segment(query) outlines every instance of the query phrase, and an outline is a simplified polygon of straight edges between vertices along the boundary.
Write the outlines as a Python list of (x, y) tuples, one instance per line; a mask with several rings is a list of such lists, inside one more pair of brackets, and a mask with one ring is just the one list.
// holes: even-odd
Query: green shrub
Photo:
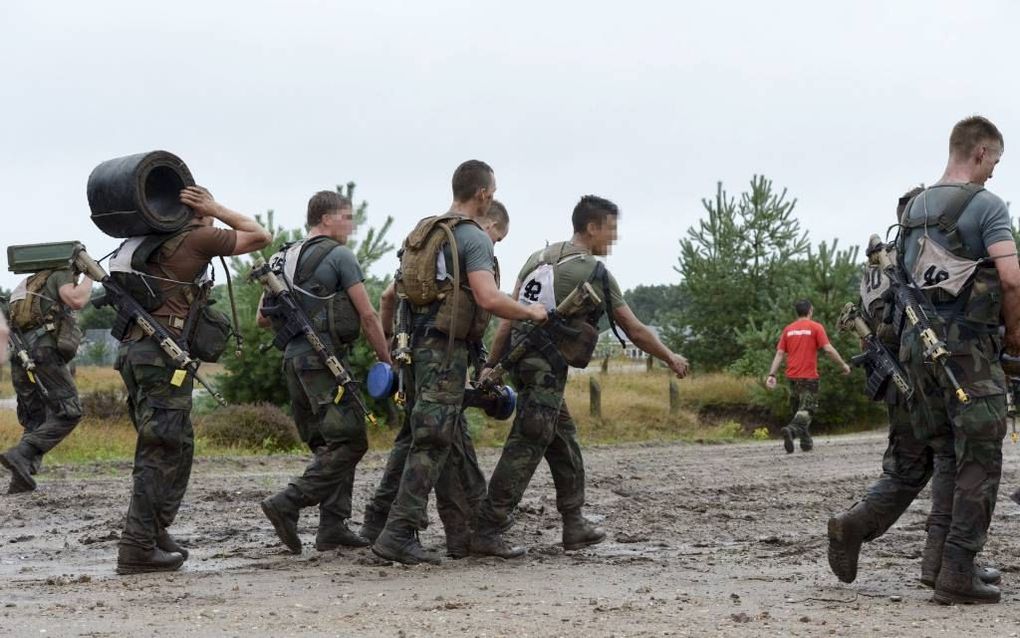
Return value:
[(130, 417), (127, 405), (126, 392), (120, 389), (100, 389), (84, 394), (81, 399), (84, 416), (102, 420), (122, 420)]
[(196, 426), (198, 435), (216, 445), (238, 447), (254, 450), (263, 450), (268, 453), (291, 450), (300, 445), (300, 439), (293, 420), (278, 407), (269, 403), (263, 403), (230, 405), (219, 408), (198, 419)]

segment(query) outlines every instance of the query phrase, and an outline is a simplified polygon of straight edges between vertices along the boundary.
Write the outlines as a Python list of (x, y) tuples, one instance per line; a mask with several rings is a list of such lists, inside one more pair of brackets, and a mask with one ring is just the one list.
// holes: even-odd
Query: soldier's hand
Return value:
[(391, 366), (393, 365), (392, 359), (389, 353), (385, 352), (381, 353), (377, 356), (378, 361), (385, 363)]
[(195, 185), (187, 187), (182, 190), (180, 194), (180, 201), (191, 208), (197, 217), (213, 216), (217, 210), (218, 206), (211, 193), (203, 187)]
[(527, 306), (527, 310), (529, 315), (529, 320), (530, 320), (538, 324), (544, 323), (548, 318), (548, 313), (546, 309), (543, 305), (537, 303)]
[(484, 367), (480, 373), (478, 379), (479, 384), (497, 383), (499, 381), (495, 377), (495, 373), (494, 368), (490, 367)]
[(767, 389), (772, 390), (776, 388), (777, 384), (777, 379), (774, 374), (770, 374), (766, 379), (765, 384)]
[(671, 370), (676, 374), (678, 378), (685, 378), (689, 372), (689, 364), (685, 357), (677, 354), (672, 354), (667, 364)]

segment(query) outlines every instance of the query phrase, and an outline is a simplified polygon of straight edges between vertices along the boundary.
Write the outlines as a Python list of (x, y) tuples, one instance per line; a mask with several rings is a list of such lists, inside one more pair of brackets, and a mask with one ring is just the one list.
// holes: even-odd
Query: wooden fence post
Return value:
[(651, 355), (647, 355), (646, 358), (646, 372), (650, 372), (653, 370), (653, 366), (654, 362), (653, 358)]
[(679, 386), (675, 378), (670, 378), (669, 383), (669, 412), (670, 416), (677, 416), (680, 410), (680, 395)]
[(594, 376), (589, 376), (590, 404), (590, 415), (595, 418), (601, 418), (601, 389), (600, 385)]
[(608, 374), (608, 368), (610, 356), (607, 354), (602, 358), (601, 365), (601, 374)]

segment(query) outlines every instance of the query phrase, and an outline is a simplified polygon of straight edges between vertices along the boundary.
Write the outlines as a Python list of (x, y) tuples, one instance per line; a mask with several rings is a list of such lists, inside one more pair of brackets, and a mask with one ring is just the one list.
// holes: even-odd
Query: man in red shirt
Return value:
[(791, 422), (781, 430), (784, 438), (784, 447), (787, 453), (794, 452), (794, 439), (799, 437), (802, 451), (810, 451), (814, 445), (808, 430), (817, 405), (817, 395), (819, 388), (819, 376), (817, 366), (817, 351), (822, 350), (835, 362), (842, 367), (843, 374), (849, 374), (851, 369), (843, 360), (838, 352), (830, 343), (824, 328), (821, 324), (812, 320), (813, 310), (810, 300), (802, 299), (794, 304), (798, 319), (784, 328), (766, 382), (767, 389), (774, 389), (777, 384), (776, 373), (783, 360), (787, 358), (786, 375), (791, 385), (791, 405), (795, 411)]

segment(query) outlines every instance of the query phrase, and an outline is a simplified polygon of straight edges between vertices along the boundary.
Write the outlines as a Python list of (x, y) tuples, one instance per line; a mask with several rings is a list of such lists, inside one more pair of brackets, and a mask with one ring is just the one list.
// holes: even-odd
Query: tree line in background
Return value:
[[(810, 298), (815, 308), (815, 319), (824, 325), (835, 347), (847, 358), (858, 350), (855, 337), (836, 331), (835, 322), (844, 302), (856, 300), (860, 268), (858, 248), (840, 249), (836, 241), (813, 244), (794, 213), (797, 202), (762, 176), (753, 176), (748, 190), (733, 197), (718, 183), (714, 197), (701, 200), (706, 214), (680, 240), (680, 252), (675, 269), (682, 283), (669, 285), (640, 285), (624, 292), (625, 299), (642, 322), (660, 327), (667, 344), (690, 359), (696, 372), (724, 371), (761, 380), (768, 368), (782, 327), (794, 319), (793, 303), (800, 298)], [(286, 387), (280, 382), (281, 352), (271, 348), (272, 333), (257, 326), (255, 320), (261, 285), (248, 280), (255, 254), (233, 258), (230, 264), (245, 350), (239, 357), (229, 350), (222, 361), (228, 373), (220, 381), (222, 394), (232, 403), (267, 401), (283, 406), (287, 401)], [(881, 406), (867, 401), (861, 391), (862, 375), (857, 371), (845, 378), (825, 357), (819, 364), (823, 378), (817, 422), (835, 424), (855, 423), (882, 417)], [(366, 287), (375, 305), (392, 275), (372, 273), (372, 267), (395, 248), (386, 238), (394, 220), (390, 216), (378, 227), (366, 227), (368, 202), (354, 200), (354, 182), (336, 188), (355, 203), (355, 218), (361, 240), (348, 243), (363, 266)], [(275, 224), (272, 210), (258, 220), (273, 233), (274, 242), (256, 255), (266, 259), (286, 243), (302, 239), (305, 229), (284, 229)], [(363, 337), (354, 346), (350, 362), (356, 377), (363, 378), (375, 357)], [(785, 391), (766, 392), (761, 384), (756, 397), (780, 419), (790, 412)], [(81, 313), (82, 329), (111, 327), (114, 316), (110, 308), (96, 309), (90, 306)], [(223, 311), (229, 303), (221, 272), (212, 296)]]

